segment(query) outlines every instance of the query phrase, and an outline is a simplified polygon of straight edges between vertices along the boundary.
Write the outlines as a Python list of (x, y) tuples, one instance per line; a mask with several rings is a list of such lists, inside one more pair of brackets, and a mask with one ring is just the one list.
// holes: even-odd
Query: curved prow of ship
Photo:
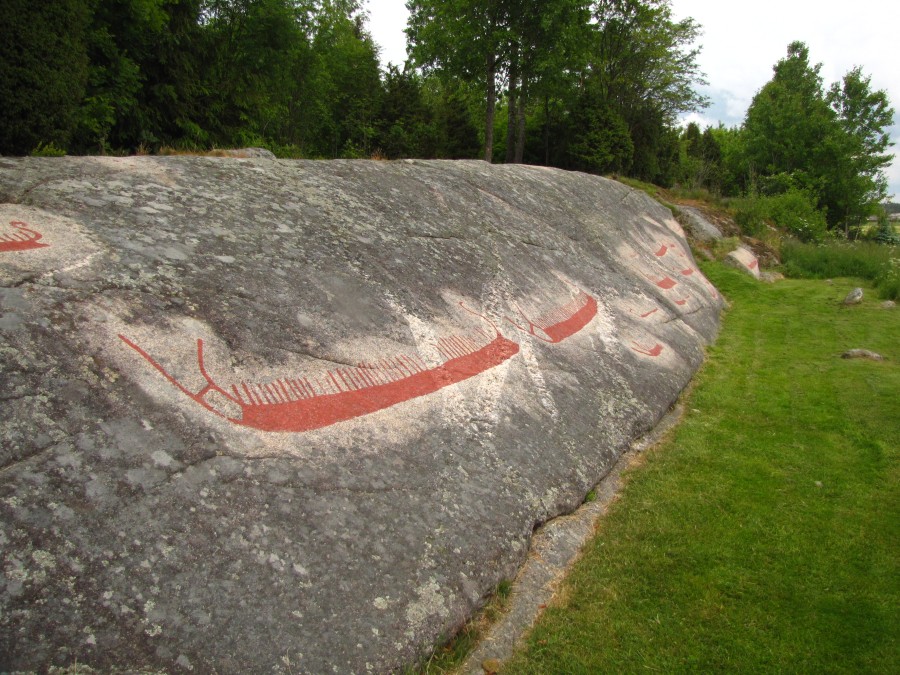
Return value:
[[(207, 384), (194, 393), (169, 373), (143, 349), (123, 335), (118, 336), (183, 393), (209, 411), (236, 424), (264, 431), (299, 432), (317, 429), (391, 407), (408, 400), (433, 393), (447, 386), (466, 380), (506, 361), (519, 351), (519, 345), (505, 338), (487, 318), (477, 314), (460, 303), (463, 309), (487, 321), (494, 329), (494, 335), (480, 329), (474, 333), (440, 338), (435, 346), (445, 361), (429, 369), (419, 358), (404, 355), (358, 366), (329, 370), (317, 377), (279, 378), (263, 383), (242, 382), (230, 386), (230, 391), (216, 383), (206, 369), (203, 357), (203, 340), (197, 340), (198, 369)], [(240, 417), (224, 413), (208, 400), (211, 394), (221, 395), (241, 411)]]
[(521, 308), (516, 304), (517, 311), (527, 323), (527, 327), (521, 325), (511, 318), (505, 317), (509, 322), (519, 330), (545, 342), (552, 343), (558, 343), (580, 331), (597, 315), (598, 307), (596, 299), (579, 289), (576, 297), (569, 302), (534, 319), (529, 318)]
[(10, 221), (9, 224), (15, 230), (11, 233), (0, 233), (0, 252), (18, 251), (48, 247), (49, 244), (40, 242), (42, 235), (38, 232), (29, 228), (26, 223), (19, 221)]

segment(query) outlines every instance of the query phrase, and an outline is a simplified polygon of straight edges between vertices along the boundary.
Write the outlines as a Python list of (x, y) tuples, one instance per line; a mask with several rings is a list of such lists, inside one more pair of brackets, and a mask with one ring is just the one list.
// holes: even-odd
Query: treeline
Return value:
[(372, 151), (383, 102), (383, 88), (375, 44), (367, 33), (356, 0), (55, 0), (51, 2), (4, 0), (0, 14), (2, 62), (6, 65), (0, 91), (6, 110), (0, 128), (0, 152), (26, 154), (41, 144), (52, 144), (74, 153), (154, 151), (163, 146), (188, 149), (260, 145), (312, 157), (351, 156)]
[(619, 171), (662, 183), (669, 178), (678, 155), (677, 115), (703, 104), (693, 85), (701, 81), (690, 45), (699, 33), (693, 20), (674, 22), (667, 2), (555, 0), (551, 2), (501, 0), (409, 2), (412, 16), (408, 31), (413, 58), (404, 68), (379, 69), (378, 48), (367, 31), (365, 13), (357, 0), (56, 0), (52, 3), (6, 0), (0, 10), (0, 56), (4, 65), (0, 89), (6, 107), (0, 126), (0, 153), (24, 154), (47, 148), (77, 153), (157, 151), (164, 146), (183, 149), (260, 145), (288, 157), (485, 157), (498, 161), (524, 161), (599, 172)]
[(819, 240), (827, 231), (840, 231), (849, 236), (873, 214), (882, 218), (881, 229), (887, 230), (886, 219), (887, 180), (884, 171), (892, 163), (890, 133), (894, 112), (885, 91), (872, 89), (871, 80), (858, 66), (845, 74), (841, 80), (826, 87), (820, 75), (821, 64), (810, 64), (808, 47), (800, 41), (788, 45), (787, 56), (776, 63), (772, 79), (756, 94), (740, 127), (707, 128), (702, 134), (696, 124), (688, 124), (682, 135), (680, 173), (676, 180), (689, 187), (702, 187), (718, 195), (746, 197), (737, 212), (744, 230), (761, 231), (767, 220), (774, 220), (805, 240)]
[(885, 197), (888, 136), (893, 114), (884, 92), (876, 91), (858, 68), (827, 90), (803, 43), (793, 43), (738, 128), (679, 127), (679, 118), (708, 104), (697, 88), (705, 83), (697, 65), (699, 26), (693, 19), (675, 20), (667, 0), (409, 0), (408, 63), (382, 71), (362, 4), (357, 0), (5, 0), (0, 6), (0, 92), (5, 108), (0, 120), (0, 154), (115, 153), (263, 146), (284, 157), (482, 158), (497, 162), (524, 162), (599, 173), (616, 173), (663, 185), (705, 189), (720, 195), (754, 195), (757, 212), (746, 217), (760, 221), (787, 203), (812, 232), (858, 223)]

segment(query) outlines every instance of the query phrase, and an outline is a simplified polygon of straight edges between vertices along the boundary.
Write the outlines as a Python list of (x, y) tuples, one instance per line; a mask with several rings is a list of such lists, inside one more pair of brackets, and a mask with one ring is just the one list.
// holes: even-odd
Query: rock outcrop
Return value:
[(684, 215), (687, 221), (689, 229), (689, 233), (696, 239), (702, 241), (708, 241), (722, 239), (724, 235), (717, 225), (711, 222), (701, 210), (693, 206), (681, 205), (678, 207)]
[(742, 245), (725, 256), (724, 262), (734, 267), (751, 275), (756, 279), (760, 279), (760, 269), (758, 260), (755, 254), (748, 248)]
[(655, 425), (688, 382), (716, 332), (721, 298), (695, 266), (682, 232), (668, 211), (641, 193), (602, 178), (547, 169), (468, 162), (321, 162), (177, 157), (0, 159), (0, 670), (43, 670), (51, 665), (209, 672), (389, 672), (410, 663), (460, 626), (499, 581), (516, 573), (536, 524), (575, 507), (633, 438)]

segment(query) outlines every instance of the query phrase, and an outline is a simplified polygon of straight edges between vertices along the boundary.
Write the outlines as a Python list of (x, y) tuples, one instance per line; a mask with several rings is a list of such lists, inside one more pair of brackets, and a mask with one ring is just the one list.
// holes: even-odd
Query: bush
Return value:
[(808, 193), (799, 189), (793, 188), (779, 194), (768, 196), (754, 195), (733, 201), (735, 222), (740, 226), (743, 233), (750, 236), (759, 237), (764, 231), (770, 221), (801, 241), (806, 242), (821, 241), (827, 232), (827, 225), (824, 213), (816, 208), (814, 201)]
[(41, 143), (31, 151), (30, 155), (37, 157), (61, 157), (66, 155), (66, 150), (57, 146), (52, 141), (47, 143)]
[[(875, 285), (881, 297), (892, 300), (900, 300), (900, 257), (892, 257), (887, 262), (883, 264), (878, 276), (875, 280)], [(893, 249), (896, 253), (900, 256), (900, 251)]]
[(797, 189), (793, 189), (778, 195), (766, 198), (769, 211), (769, 217), (780, 227), (785, 229), (794, 236), (804, 242), (819, 241), (825, 236), (827, 229), (825, 214), (816, 208), (815, 203), (808, 193)]
[(754, 195), (736, 200), (732, 203), (735, 209), (734, 218), (736, 223), (740, 228), (742, 233), (749, 236), (758, 237), (763, 233), (767, 225), (768, 213), (766, 207), (766, 198)]
[(883, 298), (896, 300), (900, 297), (900, 247), (883, 245), (873, 242), (836, 242), (825, 244), (816, 244), (785, 241), (781, 250), (784, 273), (788, 276), (802, 278), (858, 277), (871, 281)]

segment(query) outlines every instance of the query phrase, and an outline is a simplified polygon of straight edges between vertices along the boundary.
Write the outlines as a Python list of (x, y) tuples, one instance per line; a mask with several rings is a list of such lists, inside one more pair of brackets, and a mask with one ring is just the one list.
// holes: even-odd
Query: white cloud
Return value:
[(404, 31), (408, 19), (409, 13), (405, 6), (405, 0), (368, 0), (365, 5), (369, 15), (368, 26), (374, 40), (381, 48), (380, 59), (383, 68), (390, 63), (402, 67), (406, 59), (406, 37)]

